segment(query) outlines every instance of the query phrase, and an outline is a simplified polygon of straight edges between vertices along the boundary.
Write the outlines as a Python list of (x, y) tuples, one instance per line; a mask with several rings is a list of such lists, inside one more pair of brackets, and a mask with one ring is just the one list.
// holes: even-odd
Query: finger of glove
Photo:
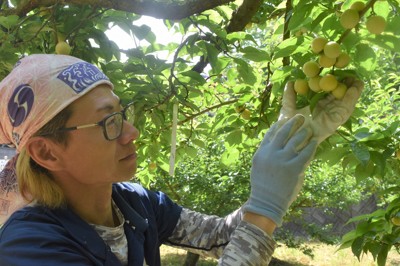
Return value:
[(352, 85), (352, 86), (348, 86), (349, 87), (351, 87), (354, 86), (355, 88), (356, 86), (359, 91), (360, 89), (360, 95), (364, 88), (364, 82), (363, 82), (360, 80), (356, 80)]
[(356, 80), (356, 78), (354, 77), (349, 76), (345, 78), (342, 80), (342, 84), (343, 82), (348, 88), (352, 86), (353, 86), (353, 85)]
[(348, 107), (348, 109), (353, 109), (356, 104), (360, 96), (363, 89), (363, 86), (359, 87), (353, 86), (349, 88), (346, 93), (342, 100), (342, 103), (343, 105)]
[(260, 147), (266, 145), (268, 145), (273, 138), (276, 134), (277, 132), (281, 127), (287, 120), (288, 119), (283, 119), (285, 120), (279, 120), (272, 125), (269, 129), (267, 133), (265, 135), (260, 145)]
[(286, 122), (276, 133), (274, 137), (271, 141), (271, 144), (273, 148), (277, 149), (281, 149), (285, 146), (287, 142), (292, 136), (303, 124), (305, 120), (304, 116), (297, 114)]
[(318, 146), (318, 140), (315, 138), (311, 138), (311, 139), (304, 148), (300, 151), (299, 152), (296, 158), (292, 159), (297, 161), (297, 163), (302, 164), (303, 164), (305, 169), (307, 166), (311, 161), (314, 156), (315, 153)]
[(345, 122), (350, 116), (353, 111), (358, 99), (359, 99), (362, 90), (356, 87), (350, 87), (347, 91), (345, 95), (342, 100), (335, 100), (326, 104), (324, 113), (321, 113), (319, 118), (321, 118), (322, 122), (326, 124), (331, 123), (325, 126), (329, 128), (336, 128)]
[(364, 83), (360, 80), (357, 79), (353, 77), (348, 77), (343, 80), (343, 83), (349, 88), (354, 86), (361, 90), (363, 90), (364, 86)]
[(332, 113), (327, 115), (333, 115), (336, 113), (342, 113), (343, 119), (347, 120), (350, 115), (360, 96), (363, 89), (363, 85), (361, 81), (357, 81), (353, 83), (358, 85), (356, 86), (350, 87), (343, 98), (344, 99), (338, 100), (331, 94), (326, 97), (318, 102), (318, 111), (315, 107), (314, 112), (314, 118), (322, 115), (322, 113)]
[(310, 140), (313, 135), (313, 133), (312, 129), (308, 127), (305, 127), (295, 133), (288, 141), (284, 148), (285, 152), (289, 153), (289, 156), (296, 156), (300, 150), (306, 146)]
[(284, 90), (282, 102), (282, 107), (280, 113), (279, 120), (285, 118), (289, 118), (293, 116), (295, 114), (296, 110), (296, 94), (294, 90), (294, 87), (293, 82), (288, 82), (285, 87)]

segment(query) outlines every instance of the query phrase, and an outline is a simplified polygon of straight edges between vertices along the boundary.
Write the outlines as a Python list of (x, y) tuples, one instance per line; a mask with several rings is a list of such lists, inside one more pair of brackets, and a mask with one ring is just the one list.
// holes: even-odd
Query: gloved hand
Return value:
[(363, 82), (349, 78), (343, 82), (349, 87), (344, 97), (340, 100), (336, 99), (331, 93), (325, 98), (320, 100), (315, 107), (312, 114), (309, 106), (299, 109), (296, 108), (296, 94), (293, 87), (293, 82), (290, 82), (286, 85), (283, 96), (283, 104), (278, 121), (279, 120), (285, 120), (290, 118), (297, 114), (302, 114), (306, 119), (305, 125), (309, 123), (313, 131), (314, 136), (317, 140), (320, 143), (334, 133), (336, 129), (348, 120), (352, 113), (364, 87)]
[(272, 219), (279, 227), (282, 223), (282, 219), (290, 205), (296, 198), (303, 184), (304, 178), (304, 171), (310, 162), (315, 152), (317, 145), (317, 141), (312, 139), (312, 131), (309, 126), (305, 126), (300, 131), (296, 131), (303, 125), (304, 117), (300, 115), (296, 115), (287, 121), (278, 122), (273, 125), (265, 136), (254, 156), (251, 171), (251, 191), (249, 200), (244, 207), (244, 211), (256, 213)]

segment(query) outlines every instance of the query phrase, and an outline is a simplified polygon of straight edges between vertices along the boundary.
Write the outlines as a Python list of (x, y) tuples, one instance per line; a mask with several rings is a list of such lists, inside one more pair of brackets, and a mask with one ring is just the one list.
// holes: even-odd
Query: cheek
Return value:
[(83, 170), (88, 168), (93, 172), (112, 170), (116, 159), (116, 146), (114, 143), (104, 140), (100, 140), (88, 139), (80, 142), (75, 142), (69, 147), (68, 152), (68, 157), (78, 166)]

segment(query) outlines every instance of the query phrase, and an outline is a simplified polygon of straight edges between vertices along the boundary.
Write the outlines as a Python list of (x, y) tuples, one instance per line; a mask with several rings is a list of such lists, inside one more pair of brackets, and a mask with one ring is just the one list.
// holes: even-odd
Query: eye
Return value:
[(117, 115), (114, 115), (110, 117), (106, 120), (106, 125), (107, 127), (111, 126), (115, 126), (118, 122), (116, 116)]

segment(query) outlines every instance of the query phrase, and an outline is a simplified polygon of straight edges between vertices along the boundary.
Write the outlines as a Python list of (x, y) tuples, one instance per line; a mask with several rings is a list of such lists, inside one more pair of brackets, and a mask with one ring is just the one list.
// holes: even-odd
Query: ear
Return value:
[(49, 139), (43, 137), (37, 136), (39, 137), (32, 137), (26, 145), (27, 152), (36, 163), (50, 171), (54, 171), (60, 169), (61, 166), (60, 147)]

